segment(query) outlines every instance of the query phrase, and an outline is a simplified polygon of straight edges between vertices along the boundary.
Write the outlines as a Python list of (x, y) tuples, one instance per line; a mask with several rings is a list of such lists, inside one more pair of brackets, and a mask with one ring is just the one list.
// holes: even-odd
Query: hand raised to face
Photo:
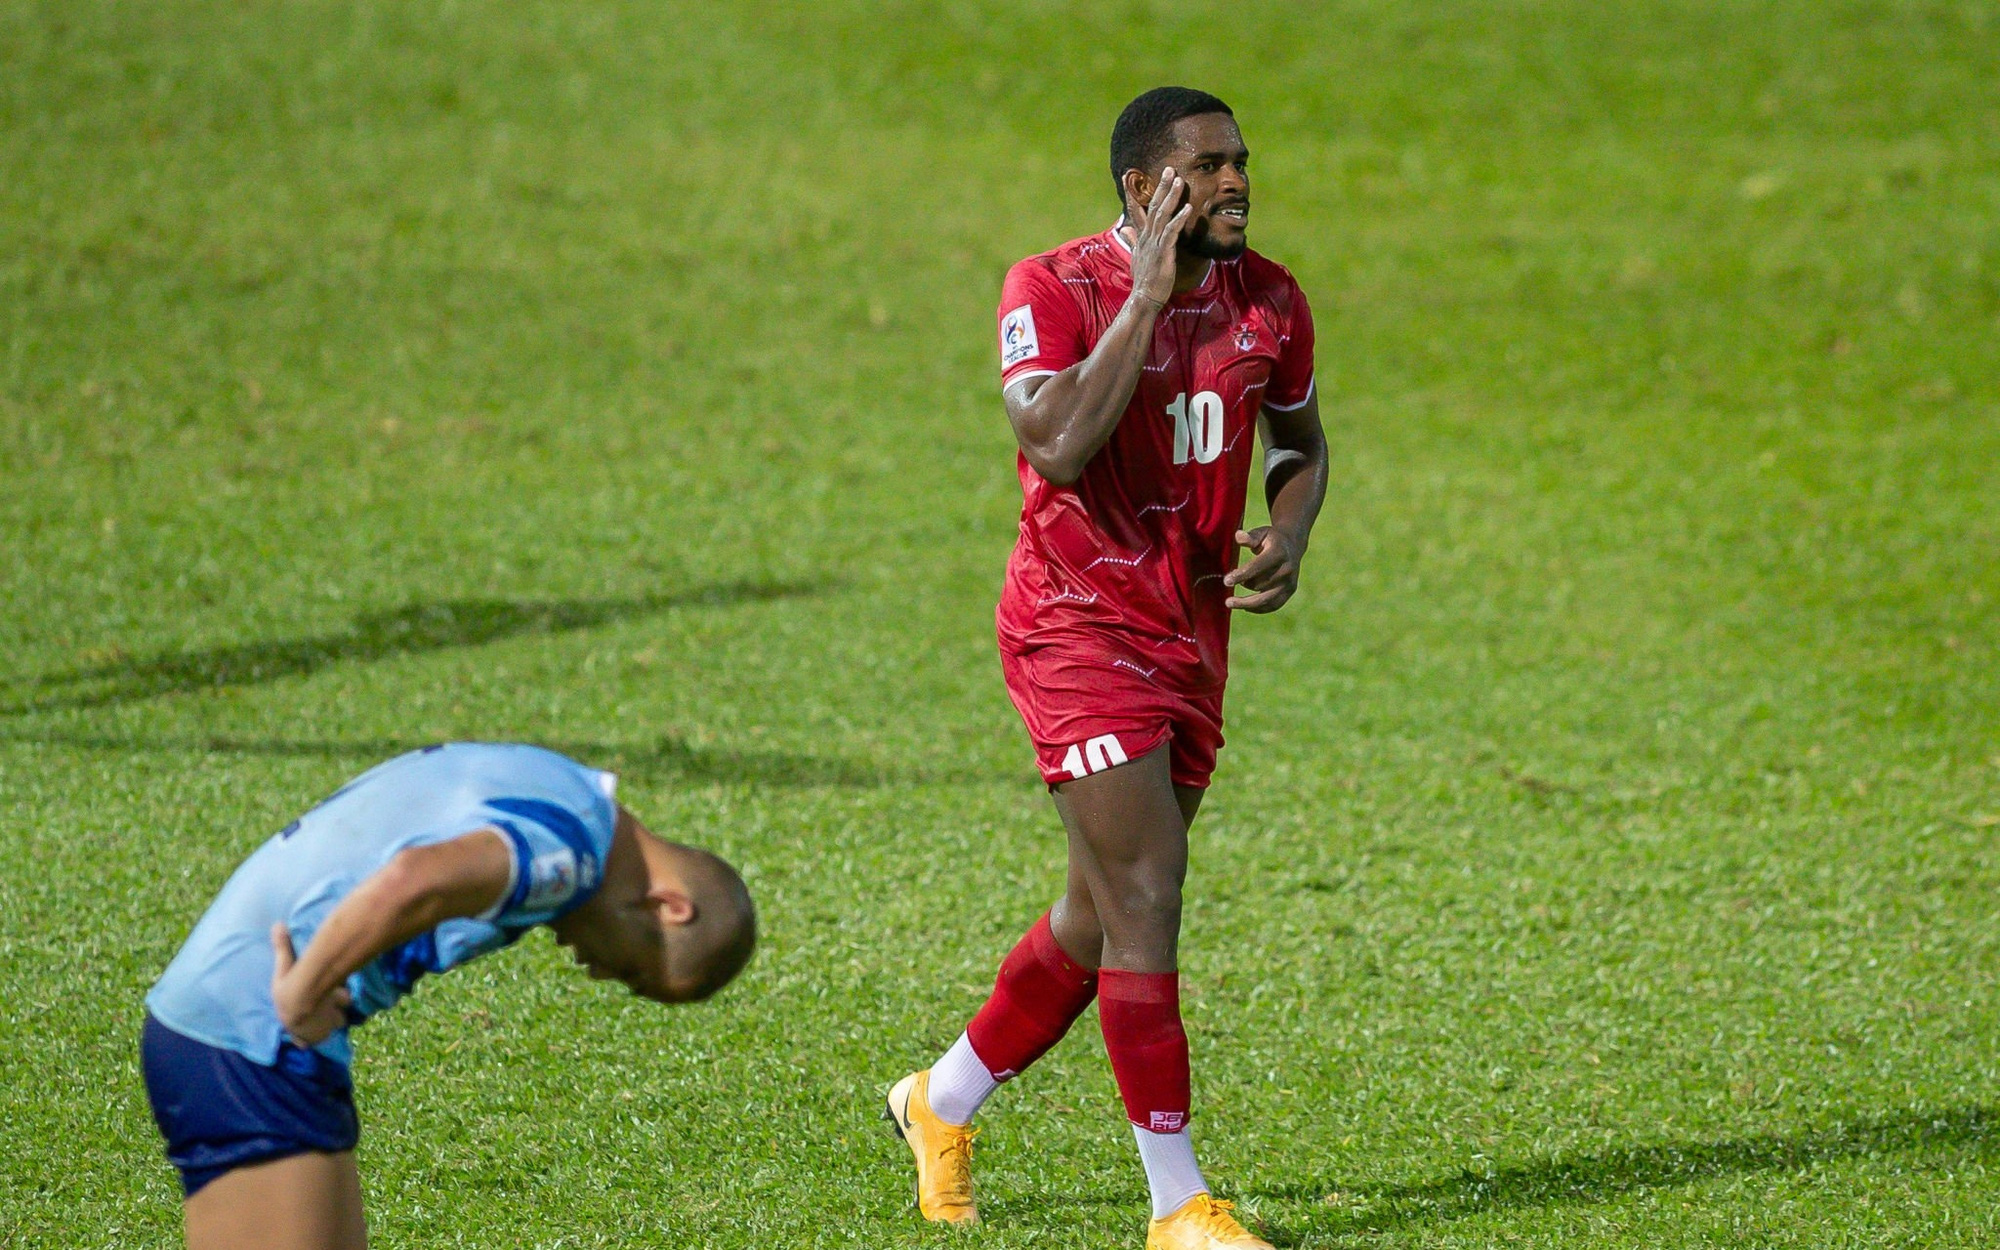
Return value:
[[(1194, 210), (1188, 201), (1186, 184), (1171, 166), (1163, 169), (1147, 205), (1140, 208), (1136, 195), (1128, 197), (1132, 205), (1126, 226), (1132, 250), (1131, 266), (1133, 294), (1163, 307), (1172, 296), (1177, 273), (1179, 243)], [(1136, 191), (1136, 181), (1127, 184)]]

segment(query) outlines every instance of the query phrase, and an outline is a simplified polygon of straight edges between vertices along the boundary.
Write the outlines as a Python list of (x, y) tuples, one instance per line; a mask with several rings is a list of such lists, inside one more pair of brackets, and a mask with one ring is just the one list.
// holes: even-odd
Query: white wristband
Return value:
[(1266, 482), (1282, 467), (1293, 461), (1304, 462), (1308, 459), (1305, 453), (1294, 449), (1270, 448), (1265, 451), (1264, 478)]

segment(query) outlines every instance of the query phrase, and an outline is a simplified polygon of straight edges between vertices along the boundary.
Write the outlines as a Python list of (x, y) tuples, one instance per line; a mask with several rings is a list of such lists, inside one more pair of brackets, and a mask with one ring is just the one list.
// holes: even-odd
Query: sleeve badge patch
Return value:
[(1023, 305), (1008, 312), (1002, 320), (1000, 331), (1001, 362), (1003, 370), (1039, 355), (1039, 346), (1031, 306)]
[(523, 910), (536, 911), (564, 904), (575, 894), (582, 883), (575, 854), (566, 849), (539, 854), (529, 865), (529, 887), (521, 905)]

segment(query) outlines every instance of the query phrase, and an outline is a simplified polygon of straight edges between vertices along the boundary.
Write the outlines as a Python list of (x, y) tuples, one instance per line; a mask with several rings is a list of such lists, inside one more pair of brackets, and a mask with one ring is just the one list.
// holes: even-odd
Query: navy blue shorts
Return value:
[(235, 1168), (309, 1152), (339, 1152), (353, 1149), (359, 1137), (349, 1071), (322, 1055), (285, 1042), (274, 1066), (265, 1066), (235, 1052), (209, 1045), (175, 1032), (148, 1014), (142, 1034), (141, 1057), (144, 1081), (157, 1125), (166, 1141), (168, 1160), (179, 1170), (184, 1196), (190, 1197), (214, 1179)]

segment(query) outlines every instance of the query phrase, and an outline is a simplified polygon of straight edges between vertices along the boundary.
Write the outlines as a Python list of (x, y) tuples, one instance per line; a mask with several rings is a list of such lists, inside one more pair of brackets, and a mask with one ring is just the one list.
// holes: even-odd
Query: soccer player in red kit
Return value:
[[(1291, 597), (1327, 479), (1327, 455), (1314, 391), (1312, 322), (1304, 295), (1286, 269), (1246, 249), (1249, 155), (1229, 107), (1207, 93), (1169, 86), (1145, 93), (1124, 109), (1112, 132), (1111, 165), (1124, 213), (1113, 228), (1016, 263), (1002, 286), (999, 331), (1004, 399), (1018, 442), (1024, 509), (997, 616), (1006, 685), (1027, 726), (1068, 838), (1067, 890), (1003, 961), (993, 993), (945, 1056), (892, 1088), (888, 1111), (917, 1157), (919, 1209), (932, 1221), (975, 1220), (970, 1171), (971, 1118), (986, 1096), (1054, 1046), (1095, 997), (1108, 1052), (1153, 1197), (1148, 1250), (1262, 1246), (1210, 1195), (1189, 1141), (1189, 1051), (1179, 1012), (1177, 946), (1188, 834), (1220, 748), (1231, 615), (1275, 611)], [(1255, 427), (1262, 432), (1270, 526), (1242, 529)]]

